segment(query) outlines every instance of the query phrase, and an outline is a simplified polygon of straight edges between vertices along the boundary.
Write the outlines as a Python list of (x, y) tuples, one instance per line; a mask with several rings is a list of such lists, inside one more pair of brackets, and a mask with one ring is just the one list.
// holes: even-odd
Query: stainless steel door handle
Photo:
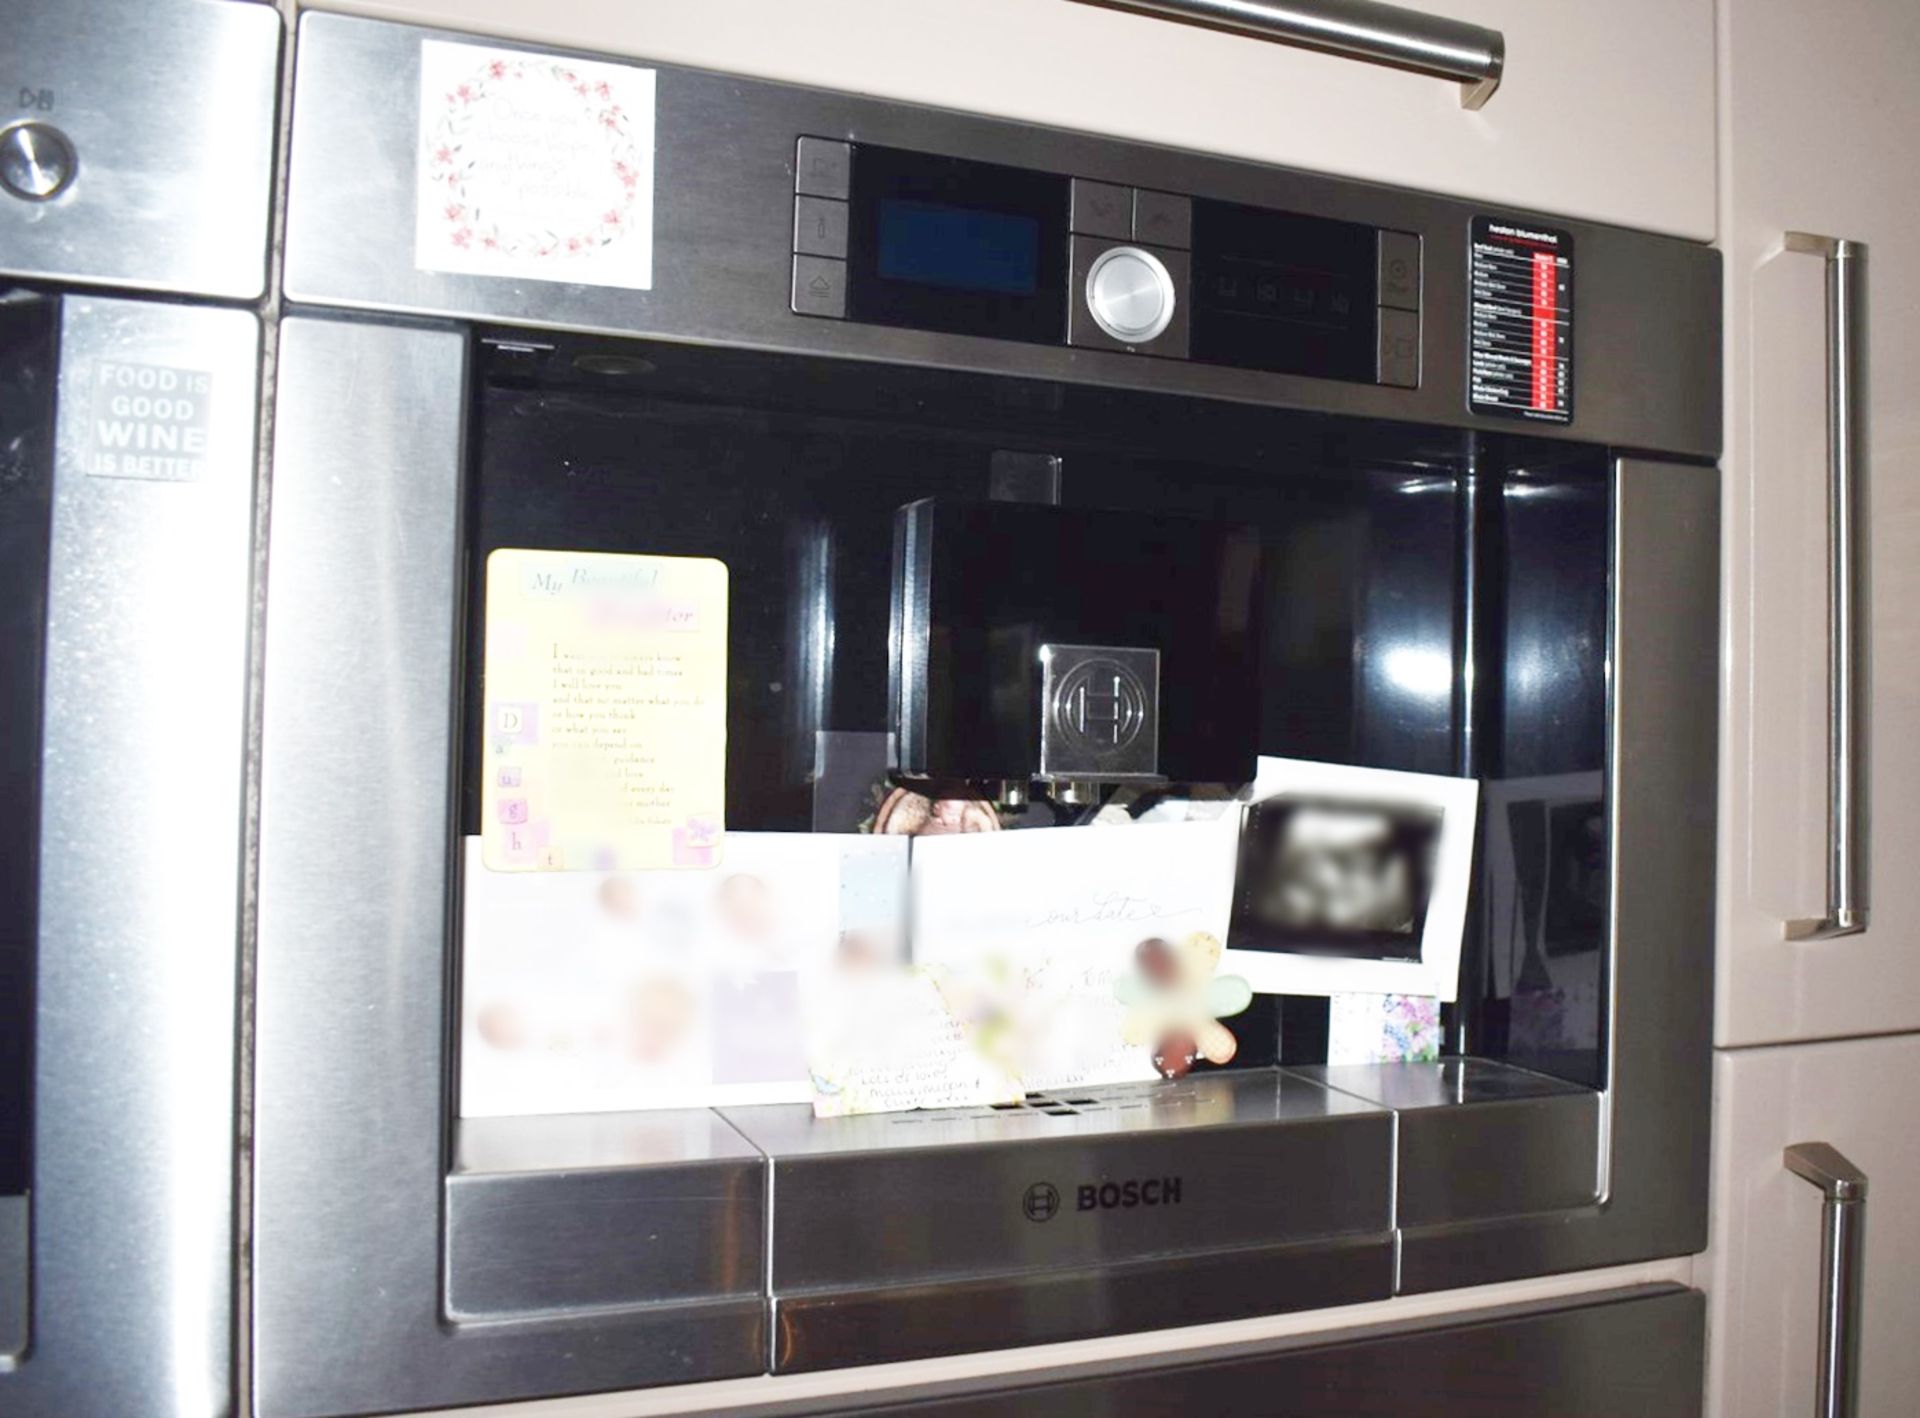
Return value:
[(1821, 256), (1826, 264), (1829, 646), (1828, 658), (1829, 732), (1827, 907), (1824, 918), (1786, 922), (1789, 939), (1821, 939), (1860, 933), (1867, 929), (1869, 904), (1870, 636), (1867, 537), (1867, 369), (1866, 246), (1859, 242), (1790, 231), (1784, 239), (1787, 251)]
[(1783, 1153), (1783, 1165), (1821, 1190), (1824, 1199), (1820, 1313), (1820, 1342), (1816, 1418), (1854, 1418), (1858, 1400), (1859, 1320), (1867, 1176), (1829, 1144), (1815, 1142), (1789, 1145)]
[(1460, 82), (1462, 107), (1479, 110), (1500, 85), (1504, 61), (1504, 35), (1497, 30), (1369, 0), (1081, 0), (1113, 8), (1131, 10), (1226, 29), (1298, 47), (1332, 53)]

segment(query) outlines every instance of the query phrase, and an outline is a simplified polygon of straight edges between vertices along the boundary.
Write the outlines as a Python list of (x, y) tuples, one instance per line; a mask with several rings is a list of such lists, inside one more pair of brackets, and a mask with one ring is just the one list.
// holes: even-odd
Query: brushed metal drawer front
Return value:
[(777, 1296), (773, 1303), (774, 1372), (800, 1372), (859, 1363), (886, 1362), (1220, 1321), (1388, 1298), (1393, 1286), (1394, 1246), (1392, 1235), (1378, 1234), (1290, 1246), (1251, 1248), (925, 1285), (799, 1292)]
[(776, 1295), (798, 1289), (890, 1284), (1123, 1262), (1149, 1256), (1271, 1246), (1392, 1230), (1392, 1117), (1384, 1109), (1273, 1071), (1259, 1070), (1187, 1080), (1179, 1085), (1130, 1085), (1071, 1094), (1084, 1111), (858, 1118), (817, 1123), (804, 1106), (729, 1109), (724, 1116), (767, 1153), (773, 1171), (772, 1282)]

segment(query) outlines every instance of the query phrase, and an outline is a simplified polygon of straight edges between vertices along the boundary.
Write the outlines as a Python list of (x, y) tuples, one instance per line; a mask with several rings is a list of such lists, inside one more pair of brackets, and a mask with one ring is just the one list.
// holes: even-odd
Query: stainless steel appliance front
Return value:
[(279, 72), (280, 19), (271, 7), (228, 0), (161, 0), (137, 5), (118, 0), (29, 0), (9, 7), (0, 85), (17, 108), (0, 126), (0, 270), (50, 280), (249, 300), (263, 295)]
[[(1019, 378), (1028, 390), (1116, 389), (1444, 431), (1491, 467), (1510, 424), (1467, 413), (1470, 204), (1158, 149), (669, 68), (658, 69), (653, 281), (646, 291), (447, 273), (415, 261), (416, 129), (391, 96), (418, 92), (424, 30), (312, 13), (303, 18), (293, 122), (285, 287), (300, 310), (280, 326), (262, 749), (253, 1326), (257, 1409), (270, 1416), (437, 1406), (859, 1362), (1301, 1307), (1689, 1252), (1704, 1244), (1717, 618), (1718, 258), (1688, 243), (1556, 219), (1580, 248), (1579, 402), (1570, 422), (1527, 429), (1543, 448), (1586, 445), (1608, 490), (1604, 627), (1608, 913), (1604, 1075), (1578, 1086), (1489, 1059), (1409, 1066), (1393, 1078), (1283, 1069), (1200, 1080), (1136, 1106), (1106, 1097), (1017, 1124), (966, 1119), (821, 1130), (800, 1117), (737, 1111), (711, 1126), (609, 1118), (606, 1151), (531, 1119), (460, 1122), (450, 1106), (453, 921), (471, 407), (492, 360), (545, 360), (572, 331), (648, 339), (647, 366), (685, 345)], [(796, 314), (794, 205), (799, 142), (820, 136), (1320, 216), (1418, 237), (1423, 275), (1406, 383), (1322, 379), (1064, 344), (1012, 341)], [(1219, 1244), (1183, 1216), (1138, 1246), (1028, 1216), (1104, 1177), (1159, 1177), (1170, 1154), (1273, 1159), (1293, 1201), (1352, 1179), (1354, 1195), (1277, 1214), (1235, 1209)], [(590, 1202), (631, 1218), (670, 1203), (690, 1246), (647, 1227), (516, 1226)], [(967, 1179), (990, 1222), (957, 1233), (928, 1195)], [(1490, 1186), (1470, 1186), (1489, 1148), (1534, 1163)], [(530, 1267), (518, 1278), (489, 1274), (483, 1258), (500, 1246)], [(865, 1234), (882, 1207), (891, 1245)]]

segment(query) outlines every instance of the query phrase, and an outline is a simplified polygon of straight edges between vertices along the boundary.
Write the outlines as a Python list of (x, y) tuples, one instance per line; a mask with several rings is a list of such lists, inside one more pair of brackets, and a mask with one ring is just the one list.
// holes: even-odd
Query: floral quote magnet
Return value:
[(645, 290), (652, 286), (655, 71), (648, 69), (520, 51), (428, 40), (422, 42), (415, 264), (419, 269)]

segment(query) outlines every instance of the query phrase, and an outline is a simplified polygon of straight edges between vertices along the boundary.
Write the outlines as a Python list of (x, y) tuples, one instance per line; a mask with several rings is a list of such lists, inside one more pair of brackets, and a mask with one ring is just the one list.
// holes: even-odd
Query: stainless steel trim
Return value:
[(509, 1317), (679, 1300), (739, 1297), (754, 1305), (762, 1302), (763, 1170), (760, 1154), (711, 1110), (465, 1119), (457, 1124), (454, 1169), (446, 1184), (446, 1312), (457, 1320)]
[(6, 7), (4, 85), (9, 107), (20, 97), (20, 117), (50, 123), (70, 142), (78, 169), (66, 186), (43, 201), (28, 202), (0, 191), (0, 272), (40, 279), (239, 299), (257, 298), (264, 291), (279, 78), (281, 18), (272, 5), (205, 0), (17, 0)]
[(1090, 3), (1216, 27), (1291, 46), (1339, 55), (1461, 83), (1461, 107), (1479, 110), (1500, 86), (1505, 58), (1504, 34), (1491, 28), (1370, 0), (1081, 0)]
[[(443, 1200), (452, 1168), (448, 1028), (458, 624), (463, 576), (460, 530), (467, 339), (464, 331), (292, 317), (280, 329), (263, 700), (256, 993), (253, 1314), (254, 1409), (263, 1418), (437, 1407), (760, 1373), (766, 1365), (766, 1306), (753, 1265), (751, 1294), (640, 1304), (616, 1303), (460, 1324), (443, 1312)], [(735, 1244), (756, 1247), (760, 1213), (757, 1181)], [(487, 1305), (519, 1303), (522, 1291), (480, 1287)]]
[(1610, 659), (1609, 829), (1611, 892), (1610, 1075), (1601, 1114), (1602, 1199), (1580, 1209), (1403, 1230), (1401, 1292), (1414, 1293), (1696, 1252), (1706, 1243), (1717, 793), (1720, 514), (1718, 470), (1711, 468), (1622, 458), (1616, 465)]
[(1461, 1058), (1428, 1063), (1324, 1065), (1289, 1068), (1288, 1073), (1393, 1110), (1396, 1118), (1394, 1157), (1396, 1227), (1408, 1229), (1587, 1207), (1596, 1201), (1595, 1178), (1604, 1095), (1590, 1089), (1487, 1059)]
[(890, 592), (889, 660), (889, 765), (908, 774), (923, 772), (929, 750), (927, 671), (931, 647), (930, 601), (931, 503), (924, 500), (900, 509), (895, 515), (893, 565)]
[(1783, 1166), (1819, 1189), (1823, 1196), (1823, 1230), (1820, 1293), (1819, 1365), (1815, 1412), (1818, 1418), (1852, 1418), (1858, 1407), (1858, 1390), (1863, 1236), (1868, 1179), (1864, 1173), (1828, 1143), (1812, 1142), (1789, 1145), (1783, 1152)]
[(29, 1197), (20, 1196), (0, 1196), (0, 1374), (12, 1369), (27, 1343), (30, 1284)]
[[(259, 323), (247, 312), (68, 295), (62, 299), (45, 676), (29, 1347), (17, 1366), (0, 1374), (0, 1410), (15, 1418), (223, 1415), (232, 1408), (236, 1005)], [(138, 381), (205, 375), (204, 401), (161, 437), (192, 427), (206, 444), (196, 462), (125, 466), (122, 445), (152, 440), (155, 424), (123, 419), (114, 402), (118, 370)]]
[[(1109, 138), (658, 65), (656, 144), (663, 195), (654, 212), (654, 286), (647, 292), (423, 270), (415, 266), (415, 113), (393, 97), (417, 92), (421, 41), (458, 35), (307, 9), (300, 19), (287, 211), (285, 287), (293, 301), (809, 354), (1202, 397), (1512, 435), (1512, 421), (1472, 414), (1467, 403), (1468, 246), (1472, 216), (1489, 211), (1480, 204)], [(1424, 278), (1418, 389), (1283, 374), (1097, 349), (947, 334), (794, 315), (790, 242), (796, 134), (817, 134), (1080, 177), (1120, 186), (1307, 213), (1421, 236)], [(1545, 214), (1495, 210), (1570, 231), (1580, 254), (1576, 414), (1570, 425), (1527, 424), (1527, 436), (1713, 458), (1720, 452), (1720, 254), (1700, 244)]]
[(1867, 929), (1870, 903), (1871, 664), (1871, 597), (1867, 523), (1869, 355), (1867, 327), (1867, 248), (1863, 243), (1791, 231), (1785, 235), (1785, 250), (1819, 256), (1825, 261), (1826, 281), (1829, 629), (1828, 644), (1828, 859), (1826, 912), (1822, 918), (1787, 921), (1784, 931), (1788, 939), (1825, 939), (1861, 933)]

